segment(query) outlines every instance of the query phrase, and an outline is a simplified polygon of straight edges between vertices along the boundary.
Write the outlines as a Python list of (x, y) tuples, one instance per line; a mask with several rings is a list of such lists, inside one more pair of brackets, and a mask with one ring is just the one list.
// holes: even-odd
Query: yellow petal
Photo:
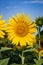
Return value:
[(0, 20), (0, 24), (4, 24), (5, 22), (5, 20)]
[(4, 38), (4, 36), (0, 34), (0, 37), (3, 38)]
[(2, 35), (4, 35), (6, 34), (2, 31), (0, 31), (1, 36)]
[(36, 26), (37, 25), (33, 22), (31, 22), (29, 26), (29, 28), (32, 28)]
[(20, 46), (26, 46), (26, 43), (24, 39), (20, 39)]
[(12, 43), (18, 45), (19, 39), (16, 37), (14, 37), (12, 41)]
[(38, 30), (35, 28), (31, 28), (33, 29), (29, 29), (29, 33), (34, 33)]

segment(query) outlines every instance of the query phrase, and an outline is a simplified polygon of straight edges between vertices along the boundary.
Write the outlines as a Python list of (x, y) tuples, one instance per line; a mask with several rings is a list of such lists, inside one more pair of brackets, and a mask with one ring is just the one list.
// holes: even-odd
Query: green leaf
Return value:
[(38, 60), (34, 59), (34, 60), (36, 64), (37, 65), (41, 65), (43, 63), (43, 59)]
[(22, 52), (32, 52), (36, 49), (27, 49), (29, 50), (25, 50)]
[(13, 63), (13, 64), (10, 65), (28, 65), (26, 64), (20, 64)]
[(0, 60), (0, 65), (7, 65), (9, 60), (9, 58), (5, 58), (7, 59)]
[(39, 44), (37, 42), (36, 45), (35, 43), (33, 47), (38, 49), (39, 48)]
[(11, 50), (12, 48), (5, 47), (1, 47), (0, 51), (2, 51)]

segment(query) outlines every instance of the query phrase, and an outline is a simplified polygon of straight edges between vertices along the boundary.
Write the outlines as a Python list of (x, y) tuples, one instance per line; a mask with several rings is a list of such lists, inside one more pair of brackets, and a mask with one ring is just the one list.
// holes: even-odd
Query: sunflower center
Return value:
[(18, 33), (21, 34), (23, 33), (25, 28), (23, 26), (19, 26), (18, 29)]
[(23, 37), (27, 35), (28, 34), (28, 30), (27, 25), (18, 25), (17, 27), (16, 34), (21, 37)]

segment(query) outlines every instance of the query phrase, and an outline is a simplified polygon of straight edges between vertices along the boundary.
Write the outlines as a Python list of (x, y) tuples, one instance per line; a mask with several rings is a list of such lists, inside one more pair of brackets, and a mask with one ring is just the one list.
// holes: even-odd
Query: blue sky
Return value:
[(14, 16), (18, 13), (24, 13), (28, 15), (29, 13), (30, 15), (30, 16), (32, 19), (33, 21), (36, 17), (41, 16), (43, 16), (43, 0), (0, 0), (0, 15), (4, 16), (3, 17), (3, 20), (4, 18), (7, 22), (8, 20), (8, 18)]

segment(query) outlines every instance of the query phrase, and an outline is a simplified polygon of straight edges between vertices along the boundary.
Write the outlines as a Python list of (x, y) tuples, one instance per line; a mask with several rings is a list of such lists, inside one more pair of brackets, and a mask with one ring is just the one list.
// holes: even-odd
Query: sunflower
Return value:
[(5, 33), (3, 31), (5, 30), (5, 26), (4, 28), (5, 24), (5, 20), (1, 20), (2, 15), (1, 17), (0, 15), (0, 38), (4, 38)]
[(43, 24), (43, 17), (38, 17), (35, 19), (37, 26), (42, 26)]
[(26, 46), (26, 44), (31, 45), (33, 45), (34, 40), (35, 42), (35, 37), (34, 33), (36, 32), (36, 27), (35, 23), (31, 21), (30, 17), (24, 14), (19, 14), (15, 16), (14, 15), (11, 19), (10, 17), (8, 23), (6, 30), (7, 30), (9, 40), (11, 40), (14, 45)]

